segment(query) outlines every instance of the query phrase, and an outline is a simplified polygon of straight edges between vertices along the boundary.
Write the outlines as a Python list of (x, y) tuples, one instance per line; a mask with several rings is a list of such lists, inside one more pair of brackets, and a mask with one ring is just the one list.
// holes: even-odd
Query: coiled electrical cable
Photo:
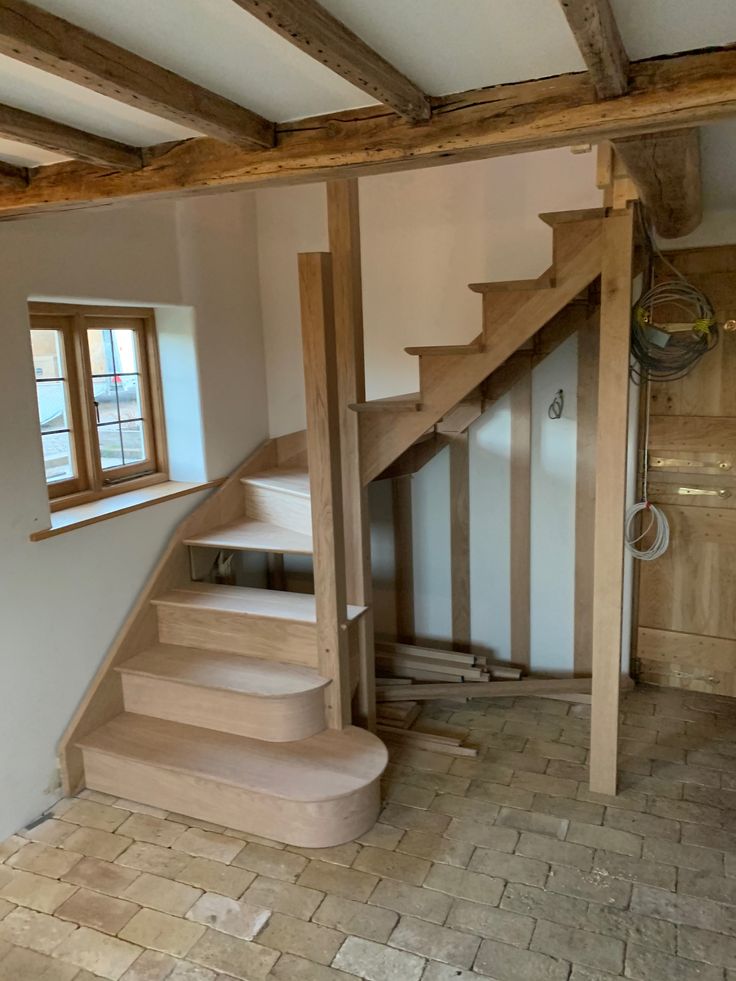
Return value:
[[(648, 456), (651, 410), (650, 380), (647, 379), (644, 445), (643, 500), (630, 506), (626, 513), (624, 536), (626, 550), (635, 558), (644, 561), (650, 561), (660, 557), (668, 550), (670, 539), (670, 528), (665, 512), (648, 500)], [(645, 512), (649, 515), (650, 521), (641, 531), (639, 535), (635, 537), (635, 523), (639, 515)], [(654, 537), (650, 545), (640, 549), (639, 544), (650, 534), (654, 529)]]
[[(677, 380), (688, 374), (703, 356), (717, 345), (720, 336), (714, 310), (709, 298), (685, 278), (660, 251), (652, 233), (642, 220), (642, 224), (653, 252), (675, 275), (675, 279), (652, 286), (635, 304), (632, 311), (631, 344), (632, 362), (630, 371), (632, 380), (637, 384), (650, 379), (664, 382)], [(680, 316), (684, 325), (691, 325), (691, 330), (672, 332), (667, 330), (667, 322), (658, 327), (655, 317), (656, 308), (667, 306), (670, 317), (674, 314)]]
[[(670, 538), (670, 530), (667, 518), (663, 511), (655, 505), (645, 500), (632, 505), (627, 512), (625, 526), (625, 542), (627, 551), (639, 560), (648, 561), (661, 557), (668, 550)], [(634, 524), (638, 515), (646, 510), (650, 516), (650, 521), (637, 537), (634, 537)], [(654, 528), (654, 538), (651, 544), (646, 548), (638, 548), (639, 543), (650, 533)]]

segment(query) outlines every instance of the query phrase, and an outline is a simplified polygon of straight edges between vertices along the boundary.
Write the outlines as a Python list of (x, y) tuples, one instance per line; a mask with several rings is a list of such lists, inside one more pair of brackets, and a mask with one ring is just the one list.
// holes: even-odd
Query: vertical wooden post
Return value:
[(392, 479), (392, 503), (394, 542), (395, 590), (396, 606), (396, 624), (397, 640), (402, 643), (414, 644), (415, 640), (413, 553), (412, 491), (412, 476), (408, 475)]
[(530, 663), (530, 616), (531, 502), (531, 368), (519, 379), (511, 390), (510, 511), (510, 631), (511, 659), (516, 664), (528, 667)]
[(590, 788), (596, 792), (614, 796), (617, 788), (617, 773), (623, 584), (624, 522), (628, 425), (630, 321), (633, 245), (633, 210), (603, 219), (600, 339), (596, 452), (594, 572), (592, 637), (593, 641)]
[(307, 436), (312, 514), (314, 569), (317, 625), (318, 662), (320, 674), (333, 682), (326, 690), (327, 723), (330, 728), (342, 728), (351, 723), (351, 699), (346, 597), (339, 420), (332, 282), (330, 254), (325, 253), (305, 253), (298, 256), (306, 404)]
[(269, 589), (278, 590), (286, 590), (287, 586), (285, 568), (284, 555), (279, 553), (268, 553), (266, 558), (267, 560), (267, 580)]
[(364, 727), (376, 731), (375, 675), (369, 511), (367, 492), (361, 481), (358, 415), (349, 408), (350, 403), (365, 402), (365, 383), (358, 179), (327, 182), (328, 226), (333, 275), (336, 356), (337, 362), (344, 528), (346, 549), (345, 566), (347, 603), (368, 608), (358, 624), (359, 668), (357, 719)]
[(574, 673), (578, 676), (589, 676), (592, 669), (592, 620), (596, 477), (595, 456), (599, 352), (599, 319), (597, 315), (588, 320), (578, 331), (576, 484), (575, 551)]
[(460, 651), (468, 651), (470, 644), (471, 625), (470, 616), (470, 553), (469, 466), (469, 441), (467, 432), (448, 434), (450, 450), (450, 503), (451, 531), (451, 606), (453, 647)]

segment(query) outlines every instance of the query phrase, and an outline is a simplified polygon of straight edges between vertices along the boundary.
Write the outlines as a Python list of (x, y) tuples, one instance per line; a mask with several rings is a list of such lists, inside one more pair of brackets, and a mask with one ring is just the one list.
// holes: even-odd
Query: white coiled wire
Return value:
[[(627, 551), (636, 558), (645, 561), (653, 560), (662, 556), (668, 549), (670, 538), (670, 530), (667, 518), (663, 511), (655, 505), (647, 501), (642, 501), (634, 504), (627, 511), (625, 526), (625, 542)], [(650, 521), (637, 537), (634, 537), (636, 517), (643, 511), (649, 511)], [(653, 542), (648, 548), (644, 549), (636, 547), (654, 527), (656, 529)]]
[[(660, 557), (668, 550), (670, 539), (670, 528), (665, 512), (648, 500), (648, 458), (651, 410), (651, 380), (647, 377), (646, 388), (646, 407), (644, 448), (643, 500), (631, 505), (626, 513), (624, 534), (626, 550), (636, 558), (643, 561), (651, 561)], [(649, 512), (650, 520), (637, 537), (634, 538), (637, 516), (645, 511)], [(636, 546), (655, 528), (654, 538), (651, 545), (645, 550)]]

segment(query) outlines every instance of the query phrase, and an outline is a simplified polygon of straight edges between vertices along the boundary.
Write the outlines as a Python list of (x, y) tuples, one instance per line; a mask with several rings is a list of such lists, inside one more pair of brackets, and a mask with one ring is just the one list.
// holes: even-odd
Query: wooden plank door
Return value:
[[(690, 375), (676, 382), (651, 384), (651, 402), (649, 498), (664, 508), (671, 525), (671, 547), (661, 559), (640, 564), (637, 626), (635, 640), (635, 668), (641, 681), (736, 696), (736, 333), (722, 331), (719, 346), (703, 358)], [(687, 250), (668, 255), (680, 270), (711, 299), (720, 325), (736, 316), (736, 246)], [(666, 269), (660, 267), (660, 278), (671, 278)]]

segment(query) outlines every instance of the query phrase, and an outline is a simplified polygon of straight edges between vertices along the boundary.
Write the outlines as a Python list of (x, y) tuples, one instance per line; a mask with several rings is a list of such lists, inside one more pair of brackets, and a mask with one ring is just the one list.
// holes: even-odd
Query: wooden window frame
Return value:
[[(69, 406), (76, 477), (48, 485), (51, 512), (159, 483), (168, 480), (168, 464), (159, 357), (154, 311), (149, 308), (97, 306), (39, 302), (30, 302), (29, 307), (30, 329), (58, 330), (62, 335), (64, 347), (64, 367), (69, 393)], [(103, 471), (100, 454), (87, 329), (132, 329), (136, 333), (141, 406), (146, 444), (150, 449), (146, 461)]]

